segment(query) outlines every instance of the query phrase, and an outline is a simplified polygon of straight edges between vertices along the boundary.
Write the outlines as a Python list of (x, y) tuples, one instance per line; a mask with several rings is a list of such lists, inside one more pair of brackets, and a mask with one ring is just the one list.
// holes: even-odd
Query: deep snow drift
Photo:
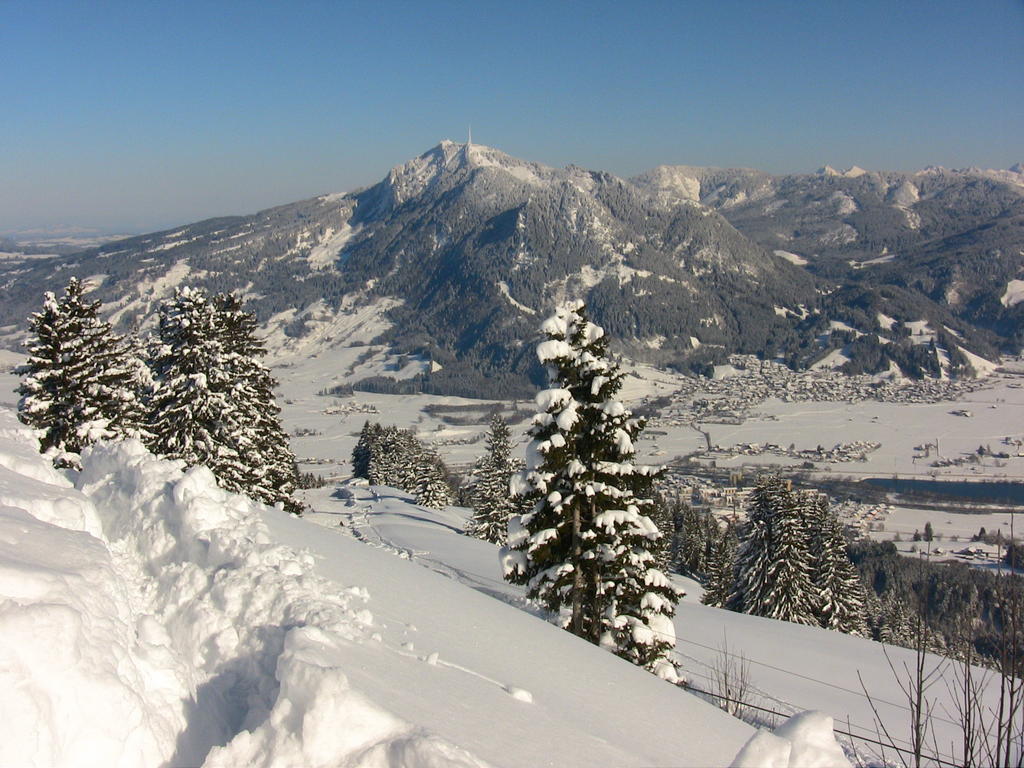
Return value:
[(0, 708), (0, 765), (192, 765), (415, 766), (728, 765), (754, 732), (749, 727), (683, 691), (514, 607), (395, 554), (221, 490), (205, 467), (183, 471), (179, 463), (156, 459), (135, 442), (103, 444), (84, 453), (82, 473), (66, 477), (50, 468), (10, 411), (0, 411)]

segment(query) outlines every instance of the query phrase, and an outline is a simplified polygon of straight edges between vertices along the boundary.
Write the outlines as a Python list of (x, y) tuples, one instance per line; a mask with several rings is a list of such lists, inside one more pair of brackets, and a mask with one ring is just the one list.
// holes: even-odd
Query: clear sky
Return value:
[(929, 165), (1007, 167), (1024, 159), (1024, 0), (673, 0), (668, 2), (481, 0), (474, 2), (293, 2), (0, 0), (0, 232), (40, 226), (75, 225), (122, 231), (146, 231), (219, 215), (238, 213), (376, 182), (391, 168), (447, 138), (461, 141), (472, 123), (474, 141), (555, 166), (573, 164), (629, 176), (659, 164), (746, 166), (776, 172), (809, 171), (824, 165), (911, 170)]

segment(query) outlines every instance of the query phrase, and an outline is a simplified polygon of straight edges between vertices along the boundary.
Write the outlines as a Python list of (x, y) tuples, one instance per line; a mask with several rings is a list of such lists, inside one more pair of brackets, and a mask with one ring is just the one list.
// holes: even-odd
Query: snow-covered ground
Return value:
[[(685, 578), (678, 582), (688, 593), (678, 607), (675, 623), (678, 660), (692, 687), (716, 693), (715, 666), (721, 663), (725, 646), (735, 659), (741, 656), (749, 664), (751, 689), (748, 702), (787, 715), (815, 709), (832, 715), (837, 727), (870, 739), (878, 738), (872, 703), (863, 691), (865, 686), (891, 734), (905, 746), (909, 731), (908, 704), (886, 657), (900, 670), (913, 661), (913, 652), (834, 632), (730, 612), (699, 604), (700, 586)], [(452, 507), (442, 512), (415, 507), (407, 495), (390, 489), (345, 486), (308, 491), (307, 499), (317, 512), (307, 515), (308, 521), (327, 527), (339, 538), (351, 537), (497, 599), (526, 609), (520, 589), (502, 581), (494, 546), (460, 535), (467, 511)], [(949, 758), (955, 750), (950, 746), (958, 737), (950, 691), (941, 682), (930, 691), (936, 702), (931, 724), (942, 754)], [(954, 683), (954, 669), (939, 657), (928, 656), (928, 666), (943, 666), (943, 679)], [(856, 741), (858, 753), (869, 758), (871, 745)], [(764, 715), (769, 725), (773, 716)]]
[[(316, 512), (301, 521), (220, 491), (203, 469), (185, 472), (129, 446), (99, 448), (87, 457), (82, 475), (71, 479), (48, 468), (9, 411), (0, 416), (0, 579), (0, 664), (9, 693), (0, 704), (11, 734), (36, 734), (0, 739), (0, 764), (207, 765), (726, 765), (753, 734), (750, 728), (701, 700), (549, 625), (501, 578), (494, 547), (461, 535), (466, 510), (424, 511), (399, 492), (346, 485), (307, 492)], [(786, 714), (814, 708), (835, 717), (836, 727), (875, 737), (874, 715), (859, 683), (862, 677), (893, 734), (906, 734), (907, 707), (880, 645), (856, 638), (699, 606), (699, 587), (691, 583), (676, 618), (679, 660), (692, 686), (710, 690), (723, 644), (748, 660), (756, 703)], [(966, 450), (999, 438), (1024, 398), (1008, 379), (971, 396), (972, 418), (950, 415), (952, 406), (767, 402), (765, 416), (738, 426), (711, 425), (714, 443), (754, 439), (811, 444), (878, 438), (884, 447), (870, 457), (881, 473), (909, 464), (905, 455), (927, 436)], [(331, 463), (309, 465), (329, 475), (348, 476), (348, 457), (364, 419), (416, 427), (450, 462), (466, 465), (484, 448), (470, 441), (486, 424), (452, 427), (424, 411), (426, 404), (481, 405), (458, 398), (318, 395), (339, 360), (301, 360), (297, 354), (274, 372), (283, 381), (285, 426), (317, 433), (292, 439), (297, 454)], [(632, 401), (673, 391), (672, 375), (641, 369), (627, 380)], [(642, 444), (643, 451), (683, 453), (702, 439), (691, 430), (679, 429)], [(966, 534), (995, 520), (931, 513), (936, 532)], [(2, 369), (18, 361), (12, 355), (0, 361), (0, 403), (14, 403), (15, 377)], [(899, 530), (924, 527), (917, 511), (895, 511), (885, 522)], [(954, 740), (949, 712), (933, 718), (941, 746)], [(888, 649), (899, 669), (908, 652)]]
[[(208, 470), (156, 459), (136, 443), (100, 445), (84, 454), (82, 472), (66, 476), (50, 468), (23, 427), (5, 410), (0, 413), (0, 701), (1, 765), (416, 766), (727, 765), (751, 736), (750, 727), (691, 695), (507, 603), (475, 590), (446, 567), (424, 568), (417, 543), (403, 559), (393, 545), (371, 546), (354, 536), (356, 526), (331, 530), (219, 490)], [(493, 550), (433, 521), (430, 533), (476, 551), (458, 560), (498, 561)], [(399, 498), (379, 502), (383, 511), (412, 518), (422, 511)]]

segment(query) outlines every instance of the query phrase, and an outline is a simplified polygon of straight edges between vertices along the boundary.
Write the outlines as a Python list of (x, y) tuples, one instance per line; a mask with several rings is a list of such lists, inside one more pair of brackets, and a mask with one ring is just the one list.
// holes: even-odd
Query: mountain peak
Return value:
[(471, 172), (481, 169), (496, 169), (519, 182), (534, 185), (542, 185), (565, 177), (567, 173), (540, 164), (518, 159), (500, 150), (481, 144), (465, 142), (456, 142), (446, 139), (418, 157), (392, 169), (386, 181), (393, 191), (396, 203), (400, 204), (423, 193), (427, 189), (445, 180), (456, 181), (467, 178)]

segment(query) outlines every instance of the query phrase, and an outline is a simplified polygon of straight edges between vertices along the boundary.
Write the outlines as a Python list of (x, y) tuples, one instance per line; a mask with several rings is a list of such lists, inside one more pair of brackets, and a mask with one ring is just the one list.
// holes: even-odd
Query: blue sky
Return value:
[(471, 123), (475, 141), (557, 167), (572, 163), (628, 176), (659, 164), (747, 166), (775, 172), (808, 171), (824, 165), (913, 170), (927, 165), (1005, 167), (1024, 159), (1024, 4), (1021, 0), (745, 1), (589, 2), (178, 2), (66, 2), (0, 0), (0, 232), (39, 226), (72, 225), (142, 232), (218, 215), (238, 213), (376, 182), (393, 166), (448, 138), (462, 141)]

